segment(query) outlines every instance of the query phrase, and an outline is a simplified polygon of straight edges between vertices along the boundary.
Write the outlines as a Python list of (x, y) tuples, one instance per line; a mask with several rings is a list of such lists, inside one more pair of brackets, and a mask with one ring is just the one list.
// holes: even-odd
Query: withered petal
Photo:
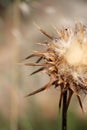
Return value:
[(83, 113), (84, 113), (83, 105), (82, 104), (80, 96), (77, 95), (77, 98), (79, 102), (79, 104), (81, 108)]
[(39, 52), (41, 53), (38, 52), (36, 52), (26, 57), (25, 60), (27, 60), (33, 57), (39, 56), (43, 56), (43, 53)]
[(49, 88), (49, 86), (50, 88), (53, 82), (50, 78), (50, 80), (48, 84), (47, 84), (43, 87), (27, 95), (26, 96), (26, 97), (36, 94), (45, 90)]
[(36, 56), (35, 54), (32, 54), (28, 56), (24, 59), (26, 60)]
[(55, 85), (55, 89), (56, 88), (59, 86), (58, 81), (59, 80), (55, 80), (52, 85)]
[(32, 75), (44, 70), (46, 68), (42, 67), (37, 70), (31, 73), (30, 75)]
[(78, 96), (80, 96), (77, 89), (77, 86), (73, 85), (73, 83), (71, 83), (70, 86), (69, 86), (72, 91)]
[(46, 88), (46, 86), (45, 86), (41, 88), (35, 91), (34, 91), (31, 93), (27, 95), (26, 96), (26, 97), (34, 95), (45, 90)]
[(69, 93), (67, 101), (67, 111), (69, 106), (73, 93), (75, 93), (71, 90), (69, 90)]
[(59, 112), (61, 108), (61, 107), (63, 94), (61, 92), (59, 102)]
[(37, 28), (38, 29), (46, 36), (50, 39), (53, 40), (54, 38), (54, 37), (50, 35), (46, 32), (38, 25), (35, 23), (34, 24)]
[(60, 89), (61, 93), (60, 91), (59, 103), (59, 110), (60, 112), (62, 101), (63, 95), (61, 86), (60, 85)]
[(36, 62), (37, 63), (39, 63), (43, 58), (44, 57), (40, 57)]
[(26, 63), (23, 65), (30, 66), (43, 66), (43, 64), (31, 63)]

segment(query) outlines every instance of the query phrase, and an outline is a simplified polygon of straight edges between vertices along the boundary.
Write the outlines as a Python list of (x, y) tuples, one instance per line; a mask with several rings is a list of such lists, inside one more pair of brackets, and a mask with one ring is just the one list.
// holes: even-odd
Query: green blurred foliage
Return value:
[[(12, 3), (13, 2), (15, 2), (15, 0), (0, 0), (0, 5), (4, 6), (5, 7)], [(23, 1), (27, 2), (34, 1), (42, 1), (40, 0), (19, 0), (17, 1), (22, 1), (23, 3)]]
[(1, 5), (5, 7), (12, 3), (14, 1), (12, 0), (0, 0), (0, 5)]
[[(38, 110), (36, 106), (33, 107), (36, 109), (32, 109), (31, 112), (28, 113), (26, 117), (19, 121), (19, 124), (20, 130), (61, 130), (61, 112), (58, 117), (54, 119), (55, 118), (51, 118), (49, 119), (44, 117), (43, 114), (40, 109)], [(68, 110), (68, 129), (66, 130), (83, 130), (84, 127), (84, 130), (87, 130), (87, 119), (81, 119), (80, 115), (79, 118), (75, 113), (70, 110), (69, 112)]]
[[(31, 117), (30, 114), (24, 124), (25, 126), (24, 125), (25, 130), (29, 130), (27, 129), (31, 130), (61, 130), (61, 113), (60, 116), (59, 115), (58, 119), (48, 119), (43, 117), (42, 114), (40, 114), (37, 110), (37, 112), (35, 111), (31, 113)], [(87, 130), (87, 122), (86, 124), (87, 119), (81, 119), (81, 117), (76, 116), (76, 114), (71, 111), (69, 111), (68, 116), (68, 130), (83, 130), (84, 127), (84, 130)], [(22, 124), (23, 126), (23, 123)], [(27, 125), (27, 128), (26, 127)]]
[(5, 119), (1, 114), (0, 116), (0, 130), (10, 130), (9, 120)]

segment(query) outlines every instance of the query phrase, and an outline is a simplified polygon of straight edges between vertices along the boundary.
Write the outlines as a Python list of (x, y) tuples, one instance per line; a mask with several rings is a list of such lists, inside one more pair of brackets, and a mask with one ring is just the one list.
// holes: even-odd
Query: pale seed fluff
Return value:
[(81, 24), (80, 26), (76, 26), (75, 30), (67, 29), (67, 30), (65, 29), (59, 32), (60, 34), (60, 39), (53, 43), (56, 45), (56, 46), (55, 50), (57, 54), (58, 53), (59, 56), (64, 58), (65, 61), (62, 64), (64, 65), (60, 67), (59, 72), (62, 73), (66, 73), (66, 72), (72, 75), (73, 79), (77, 81), (79, 83), (86, 85), (87, 83), (87, 55), (87, 34), (86, 27)]

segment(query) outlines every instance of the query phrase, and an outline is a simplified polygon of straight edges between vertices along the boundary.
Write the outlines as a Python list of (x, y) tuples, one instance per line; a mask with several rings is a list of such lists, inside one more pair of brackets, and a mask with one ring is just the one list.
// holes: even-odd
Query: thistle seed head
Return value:
[[(41, 32), (51, 39), (51, 41), (46, 42), (42, 42), (41, 45), (45, 45), (47, 49), (45, 51), (37, 52), (34, 53), (26, 58), (27, 59), (34, 57), (39, 57), (38, 60), (34, 63), (28, 63), (25, 65), (32, 66), (41, 66), (40, 68), (32, 73), (33, 74), (37, 73), (41, 71), (45, 71), (49, 77), (50, 79), (48, 83), (43, 87), (27, 95), (28, 96), (32, 95), (47, 89), (48, 88), (50, 88), (53, 84), (55, 88), (60, 87), (61, 94), (60, 95), (59, 107), (61, 107), (61, 103), (63, 94), (66, 90), (68, 93), (67, 104), (67, 108), (68, 108), (72, 95), (74, 94), (76, 95), (80, 105), (81, 109), (83, 110), (80, 94), (79, 92), (82, 91), (86, 93), (87, 93), (87, 30), (86, 26), (83, 25), (79, 23), (80, 24), (75, 23), (75, 27), (74, 29), (70, 28), (63, 28), (60, 30), (56, 30), (58, 36), (56, 38), (50, 35), (43, 30), (39, 27), (38, 27)], [(40, 61), (43, 60), (43, 62)]]

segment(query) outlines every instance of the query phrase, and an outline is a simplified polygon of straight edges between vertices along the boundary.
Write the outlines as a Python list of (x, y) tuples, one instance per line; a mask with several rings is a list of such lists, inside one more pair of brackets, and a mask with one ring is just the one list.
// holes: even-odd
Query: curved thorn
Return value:
[(30, 75), (32, 75), (44, 70), (46, 68), (43, 67), (41, 68), (40, 68), (37, 70), (31, 73)]
[(39, 63), (43, 58), (44, 57), (40, 57), (36, 62), (37, 63)]
[(80, 96), (77, 95), (78, 100), (83, 113), (84, 113), (84, 111), (83, 106), (81, 101)]
[(31, 93), (25, 96), (26, 97), (31, 96), (38, 93), (43, 91), (49, 88), (49, 86), (50, 88), (53, 82), (50, 78), (50, 81), (47, 83), (49, 84), (47, 84), (43, 87), (35, 91), (34, 91)]
[(41, 28), (40, 26), (35, 23), (34, 24), (36, 27), (38, 29), (46, 36), (50, 39), (53, 40), (54, 38), (54, 37), (50, 35), (42, 29)]
[(67, 101), (67, 111), (69, 106), (73, 93), (73, 91), (71, 90), (69, 90), (69, 95)]

